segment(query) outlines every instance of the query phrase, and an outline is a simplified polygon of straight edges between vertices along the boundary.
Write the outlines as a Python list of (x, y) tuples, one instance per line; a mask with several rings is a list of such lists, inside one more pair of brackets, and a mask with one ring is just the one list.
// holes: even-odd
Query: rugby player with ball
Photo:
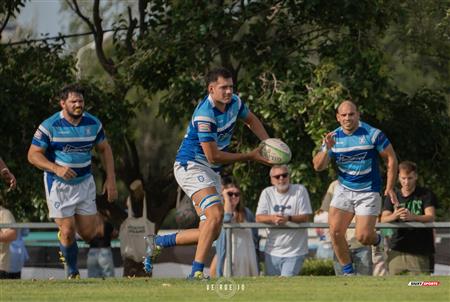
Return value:
[(217, 68), (208, 73), (206, 81), (208, 93), (197, 106), (193, 114), (175, 160), (174, 169), (175, 178), (180, 186), (193, 202), (195, 208), (200, 218), (199, 228), (186, 230), (176, 233), (165, 235), (147, 236), (147, 256), (144, 261), (144, 268), (147, 272), (151, 272), (155, 258), (162, 248), (171, 247), (177, 245), (187, 245), (198, 244), (192, 266), (188, 279), (201, 280), (207, 278), (203, 273), (205, 261), (213, 242), (218, 236), (221, 230), (224, 211), (220, 194), (221, 190), (220, 172), (222, 165), (242, 161), (256, 161), (265, 164), (271, 164), (260, 152), (262, 145), (247, 153), (233, 153), (228, 150), (234, 128), (238, 119), (242, 120), (261, 141), (268, 139), (269, 137), (264, 127), (256, 115), (251, 112), (245, 104), (233, 91), (233, 81), (231, 72), (223, 68)]

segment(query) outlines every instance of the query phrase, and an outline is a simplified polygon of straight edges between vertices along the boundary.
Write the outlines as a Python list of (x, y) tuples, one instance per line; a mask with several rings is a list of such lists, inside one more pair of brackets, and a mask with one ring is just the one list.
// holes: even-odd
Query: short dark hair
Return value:
[(408, 173), (408, 174), (412, 172), (416, 172), (417, 174), (417, 164), (411, 161), (402, 161), (399, 165), (399, 171), (402, 170)]
[(59, 95), (59, 99), (62, 100), (66, 100), (68, 97), (70, 93), (74, 93), (79, 94), (83, 96), (85, 91), (83, 87), (80, 84), (76, 83), (71, 83), (73, 84), (68, 84), (64, 86), (63, 87), (60, 91)]
[(228, 69), (221, 67), (217, 68), (215, 68), (208, 72), (205, 79), (206, 83), (207, 86), (212, 83), (217, 81), (219, 77), (223, 77), (225, 79), (232, 78), (232, 74)]

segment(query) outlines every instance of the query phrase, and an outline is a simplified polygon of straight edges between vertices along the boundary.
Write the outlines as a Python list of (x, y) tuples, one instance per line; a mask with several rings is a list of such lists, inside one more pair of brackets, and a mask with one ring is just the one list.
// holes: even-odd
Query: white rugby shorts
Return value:
[(180, 186), (187, 195), (192, 199), (192, 195), (197, 192), (203, 189), (211, 187), (215, 187), (218, 194), (221, 194), (222, 187), (220, 174), (214, 171), (209, 167), (192, 161), (188, 161), (188, 165), (186, 167), (182, 166), (179, 162), (175, 162), (174, 167), (174, 174), (177, 181)]
[(76, 214), (81, 215), (93, 215), (97, 213), (96, 204), (96, 186), (92, 175), (91, 175), (79, 184), (67, 184), (55, 179), (49, 189), (44, 175), (44, 181), (46, 194), (47, 204), (49, 211), (49, 218), (60, 218), (71, 217)]
[[(174, 167), (174, 174), (178, 184), (189, 197), (192, 200), (193, 194), (203, 189), (211, 187), (215, 187), (216, 191), (220, 196), (222, 189), (220, 173), (216, 172), (209, 167), (192, 161), (188, 161), (188, 166), (182, 166), (179, 162), (175, 162)], [(206, 220), (206, 216), (201, 214), (200, 219), (201, 221)], [(195, 208), (195, 203), (193, 202)]]
[(354, 213), (355, 215), (368, 216), (366, 215), (375, 216), (379, 216), (381, 209), (381, 195), (377, 192), (361, 192), (349, 190), (338, 183), (335, 188), (334, 194), (330, 204), (330, 206), (349, 212)]

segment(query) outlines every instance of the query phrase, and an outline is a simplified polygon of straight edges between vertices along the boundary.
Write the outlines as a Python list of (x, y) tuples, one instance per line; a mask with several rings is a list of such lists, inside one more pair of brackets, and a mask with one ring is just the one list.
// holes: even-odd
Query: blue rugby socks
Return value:
[(156, 245), (164, 248), (176, 246), (176, 237), (177, 233), (171, 233), (173, 234), (163, 235), (159, 236), (159, 235), (155, 237), (155, 243)]
[(78, 252), (78, 248), (76, 240), (74, 240), (72, 244), (68, 246), (65, 246), (60, 243), (62, 242), (59, 243), (60, 249), (67, 265), (69, 275), (74, 274), (78, 274), (77, 261)]
[(354, 271), (352, 263), (351, 262), (343, 266), (342, 267), (342, 272), (345, 274), (354, 274)]
[(192, 278), (195, 274), (195, 273), (199, 271), (199, 272), (203, 272), (204, 266), (204, 264), (196, 261), (194, 260), (192, 264), (192, 270), (190, 275)]

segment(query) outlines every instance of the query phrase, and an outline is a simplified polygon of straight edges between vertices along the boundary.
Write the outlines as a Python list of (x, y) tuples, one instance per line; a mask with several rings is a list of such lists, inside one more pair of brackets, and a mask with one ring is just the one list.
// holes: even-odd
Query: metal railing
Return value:
[(58, 227), (56, 223), (50, 222), (48, 223), (12, 223), (4, 224), (0, 223), (0, 228), (8, 228), (21, 229), (25, 228), (32, 229), (58, 229)]
[[(275, 229), (296, 229), (319, 228), (329, 228), (328, 223), (295, 223), (289, 222), (284, 225), (277, 225), (261, 223), (224, 223), (223, 227), (226, 233), (226, 259), (225, 263), (226, 269), (226, 273), (225, 277), (229, 277), (232, 276), (232, 261), (231, 263), (232, 255), (232, 229), (239, 229), (253, 228), (262, 229), (266, 228)], [(395, 229), (402, 228), (421, 228), (450, 229), (450, 222), (432, 222), (428, 223), (414, 222), (397, 222), (395, 223), (377, 223), (375, 227), (376, 229), (391, 228)], [(19, 229), (23, 228), (36, 229), (56, 229), (59, 227), (54, 223), (10, 223), (6, 224), (0, 224), (0, 228), (12, 228)], [(354, 228), (356, 224), (351, 223), (348, 228)]]
[[(225, 266), (226, 268), (224, 277), (232, 277), (232, 230), (235, 229), (255, 228), (260, 229), (264, 228), (277, 229), (294, 229), (317, 228), (329, 228), (329, 223), (296, 223), (288, 222), (284, 225), (277, 225), (261, 223), (224, 223), (223, 227), (226, 233), (226, 247)], [(443, 229), (450, 228), (450, 222), (432, 222), (428, 223), (414, 222), (398, 222), (394, 223), (377, 223), (375, 227), (376, 229), (395, 228), (436, 228)], [(351, 223), (348, 228), (354, 228), (356, 224)]]

